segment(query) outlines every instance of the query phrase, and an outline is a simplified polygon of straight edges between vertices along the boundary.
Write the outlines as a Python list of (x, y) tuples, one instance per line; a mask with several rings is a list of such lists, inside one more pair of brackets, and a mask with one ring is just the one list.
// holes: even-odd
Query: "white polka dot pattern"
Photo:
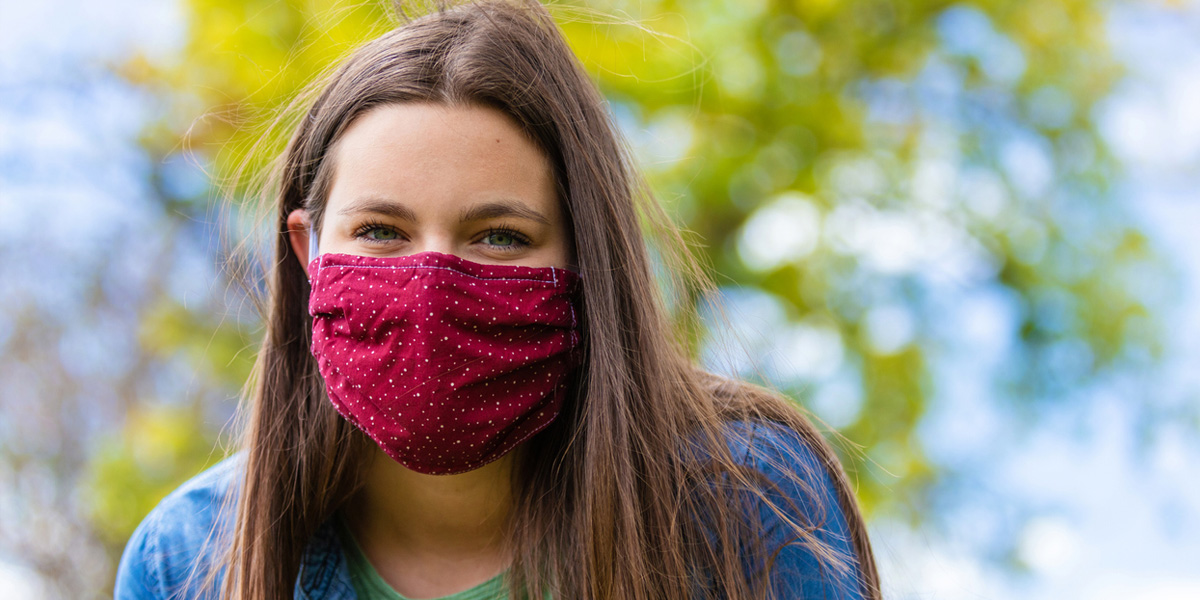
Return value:
[(566, 392), (567, 375), (579, 363), (576, 300), (580, 276), (565, 269), (479, 264), (449, 254), (427, 252), (408, 256), (385, 258), (323, 253), (310, 263), (311, 291), (309, 310), (313, 318), (312, 350), (329, 395), (339, 412), (371, 437), (390, 457), (412, 470), (433, 474), (450, 474), (471, 470), (497, 459), (549, 424), (557, 416)]

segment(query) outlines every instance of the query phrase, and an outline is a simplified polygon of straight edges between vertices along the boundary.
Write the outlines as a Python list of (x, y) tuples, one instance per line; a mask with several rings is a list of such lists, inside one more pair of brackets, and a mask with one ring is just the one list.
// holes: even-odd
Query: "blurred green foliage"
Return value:
[(182, 482), (214, 463), (221, 457), (215, 454), (213, 432), (196, 425), (203, 422), (196, 407), (161, 405), (157, 406), (137, 406), (127, 415), (125, 426), (99, 442), (93, 454), (89, 480), (83, 483), (83, 489), (89, 500), (88, 508), (97, 534), (113, 556), (119, 556), (132, 532), (151, 509)]
[[(701, 245), (695, 248), (729, 286), (753, 290), (781, 313), (787, 330), (801, 337), (817, 332), (831, 361), (826, 368), (771, 379), (808, 406), (833, 377), (853, 378), (858, 408), (835, 424), (850, 441), (869, 450), (843, 454), (868, 513), (920, 518), (923, 497), (941, 474), (918, 440), (917, 429), (938, 392), (931, 374), (938, 357), (953, 350), (954, 332), (942, 329), (941, 317), (955, 293), (982, 289), (1012, 300), (1018, 325), (1004, 364), (989, 387), (1014, 405), (1048, 401), (1106, 371), (1152, 362), (1159, 352), (1160, 328), (1150, 309), (1159, 265), (1146, 240), (1112, 201), (1109, 185), (1117, 169), (1093, 123), (1093, 109), (1121, 75), (1105, 48), (1103, 2), (1088, 0), (946, 2), (929, 0), (711, 0), (622, 2), (612, 0), (553, 8), (582, 64), (596, 77), (664, 204)], [(159, 157), (177, 148), (180, 138), (223, 182), (240, 168), (260, 169), (283, 144), (280, 137), (264, 137), (265, 126), (307, 84), (356, 46), (393, 26), (382, 4), (320, 0), (189, 0), (187, 44), (178, 56), (136, 58), (118, 69), (129, 80), (164, 95), (173, 111), (146, 134), (146, 148)], [(109, 540), (121, 540), (163, 492), (208, 461), (210, 445), (184, 414), (136, 412), (96, 461), (96, 516)], [(203, 375), (238, 386), (247, 373), (246, 334), (197, 329), (195, 312), (178, 304), (149, 314), (146, 341), (156, 352), (177, 353), (204, 364)], [(114, 490), (132, 490), (137, 502), (124, 504)]]
[[(89, 450), (87, 471), (78, 489), (87, 500), (84, 510), (95, 536), (115, 564), (132, 532), (153, 507), (180, 484), (221, 459), (233, 428), (230, 398), (247, 382), (253, 364), (255, 347), (248, 327), (213, 314), (211, 305), (189, 307), (167, 296), (142, 311), (139, 338), (145, 362), (184, 365), (174, 376), (188, 378), (185, 395), (165, 398), (143, 392), (125, 413), (122, 428), (104, 433)], [(110, 581), (103, 589), (112, 589)]]
[(195, 377), (204, 379), (208, 384), (227, 389), (239, 389), (248, 379), (254, 362), (256, 347), (245, 329), (234, 324), (227, 324), (208, 314), (189, 309), (178, 302), (164, 298), (162, 302), (143, 313), (140, 336), (142, 347), (151, 353), (163, 357), (176, 356), (194, 368)]

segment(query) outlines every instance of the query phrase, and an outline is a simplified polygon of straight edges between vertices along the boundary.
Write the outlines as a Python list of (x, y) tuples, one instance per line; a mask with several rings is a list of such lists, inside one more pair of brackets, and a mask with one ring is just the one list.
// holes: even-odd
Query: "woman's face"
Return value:
[[(319, 237), (320, 252), (389, 257), (436, 251), (480, 263), (569, 268), (574, 264), (568, 232), (557, 196), (553, 170), (547, 157), (505, 114), (493, 108), (419, 103), (383, 105), (359, 116), (341, 137), (329, 159), (334, 161), (334, 174)], [(293, 246), (303, 261), (307, 254), (307, 214), (298, 210), (288, 217)]]

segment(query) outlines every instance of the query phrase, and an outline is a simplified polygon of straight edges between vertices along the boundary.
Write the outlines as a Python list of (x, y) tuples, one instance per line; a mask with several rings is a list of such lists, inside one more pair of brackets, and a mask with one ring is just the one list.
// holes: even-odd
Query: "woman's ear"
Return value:
[(297, 209), (288, 214), (286, 224), (290, 245), (303, 270), (307, 273), (309, 250), (309, 237), (311, 222), (308, 212), (304, 209)]

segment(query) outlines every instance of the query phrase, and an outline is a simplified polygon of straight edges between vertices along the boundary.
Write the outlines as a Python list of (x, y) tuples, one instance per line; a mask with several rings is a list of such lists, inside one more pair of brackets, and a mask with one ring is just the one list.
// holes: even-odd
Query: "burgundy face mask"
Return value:
[(481, 264), (433, 251), (407, 256), (386, 258), (333, 254), (317, 255), (309, 265), (311, 292), (308, 311), (313, 318), (312, 354), (316, 359), (329, 396), (340, 414), (369, 435), (389, 456), (409, 469), (428, 474), (451, 474), (472, 470), (499, 458), (548, 425), (557, 416), (567, 390), (567, 377), (578, 362), (576, 296), (580, 277), (567, 269)]

